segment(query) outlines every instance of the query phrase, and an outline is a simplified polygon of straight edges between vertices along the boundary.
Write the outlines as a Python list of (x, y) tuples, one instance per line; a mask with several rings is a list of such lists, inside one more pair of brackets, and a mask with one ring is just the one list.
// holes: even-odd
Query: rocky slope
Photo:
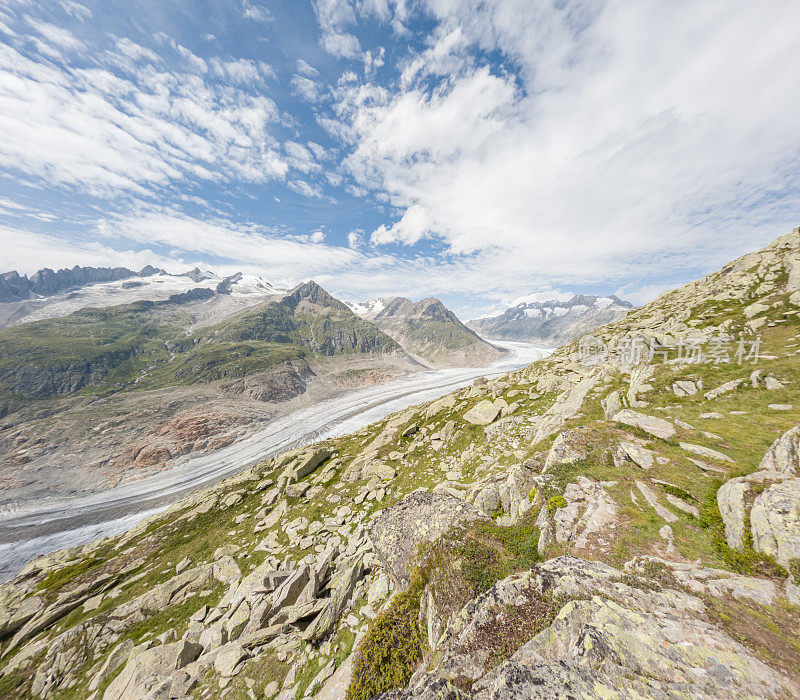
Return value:
[(675, 290), (596, 332), (593, 341), (574, 342), (524, 369), (403, 411), (351, 435), (284, 454), (181, 502), (122, 535), (36, 559), (0, 590), (0, 692), (11, 697), (120, 698), (476, 698), (788, 698), (800, 695), (800, 454), (797, 447), (800, 428), (800, 234), (799, 230), (703, 279)]
[(467, 325), (484, 337), (511, 340), (521, 340), (556, 347), (576, 339), (598, 327), (620, 319), (633, 308), (631, 304), (614, 296), (602, 297), (587, 295), (576, 295), (565, 301), (522, 302), (498, 315), (468, 321)]
[(228, 296), (200, 287), (159, 302), (143, 301), (124, 306), (81, 310), (66, 317), (23, 324), (0, 332), (0, 502), (44, 496), (62, 488), (72, 493), (117, 483), (126, 476), (144, 476), (189, 453), (223, 446), (246, 437), (279, 413), (345, 388), (370, 383), (420, 368), (392, 339), (358, 316), (311, 281), (282, 296), (211, 323), (220, 313), (207, 308), (226, 303)]
[(478, 366), (488, 364), (500, 358), (502, 351), (484, 340), (460, 321), (456, 315), (435, 298), (427, 298), (415, 303), (403, 297), (392, 297), (350, 306), (360, 315), (370, 320), (388, 335), (392, 337), (409, 353), (435, 367), (462, 366)]

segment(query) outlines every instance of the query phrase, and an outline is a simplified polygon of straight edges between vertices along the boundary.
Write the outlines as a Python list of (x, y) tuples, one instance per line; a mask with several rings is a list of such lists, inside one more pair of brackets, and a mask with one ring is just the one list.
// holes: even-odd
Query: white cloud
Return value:
[[(707, 268), (792, 228), (800, 204), (795, 167), (800, 148), (800, 94), (794, 88), (800, 65), (794, 28), (800, 24), (800, 4), (769, 0), (757, 5), (744, 2), (629, 2), (543, 4), (517, 0), (477, 4), (463, 0), (428, 0), (427, 9), (439, 24), (427, 49), (405, 63), (405, 79), (396, 86), (340, 84), (336, 107), (343, 128), (319, 120), (327, 130), (352, 144), (346, 167), (361, 186), (388, 194), (391, 204), (404, 212), (399, 221), (379, 227), (371, 236), (372, 243), (416, 243), (426, 236), (443, 241), (450, 253), (474, 255), (488, 272), (532, 281), (556, 277), (580, 281), (668, 275), (692, 267)], [(516, 68), (513, 72), (485, 67), (476, 51), (501, 53)], [(784, 193), (778, 202), (771, 192)]]
[(322, 90), (322, 85), (318, 82), (307, 77), (296, 74), (292, 76), (290, 83), (293, 94), (309, 102), (316, 102), (321, 98)]
[(346, 30), (356, 23), (356, 12), (348, 0), (314, 0), (313, 5), (322, 33), (319, 44), (329, 53), (340, 58), (350, 58), (360, 55), (361, 47), (357, 37)]
[(290, 180), (287, 184), (288, 187), (299, 194), (309, 198), (322, 198), (323, 194), (321, 188), (317, 185), (312, 185), (305, 181), (300, 179)]
[(69, 31), (61, 27), (27, 16), (25, 21), (36, 30), (36, 32), (49, 42), (63, 48), (75, 51), (85, 49), (85, 44), (76, 37)]
[(269, 10), (261, 5), (255, 4), (247, 0), (242, 0), (242, 11), (244, 18), (260, 23), (264, 23), (265, 24), (271, 22), (273, 18)]
[(319, 75), (319, 71), (304, 60), (302, 59), (298, 59), (297, 64), (297, 72), (302, 75), (310, 77), (314, 77)]
[(126, 191), (139, 193), (183, 179), (263, 181), (283, 178), (289, 167), (277, 154), (268, 128), (280, 118), (276, 106), (269, 98), (210, 83), (192, 73), (166, 72), (150, 61), (151, 53), (130, 41), (117, 44), (117, 58), (140, 58), (136, 71), (124, 79), (101, 66), (89, 69), (73, 67), (60, 68), (45, 60), (23, 55), (6, 44), (0, 47), (0, 166), (17, 173), (24, 173), (53, 186), (71, 186), (97, 194), (111, 194)]
[(290, 166), (302, 172), (306, 173), (314, 171), (318, 171), (322, 168), (315, 160), (311, 152), (301, 144), (289, 141), (283, 144), (285, 150), (287, 155), (287, 161)]
[(83, 5), (72, 0), (60, 0), (60, 4), (66, 13), (80, 20), (84, 20), (92, 17), (93, 15), (90, 9)]
[(224, 60), (215, 56), (208, 61), (214, 75), (218, 77), (227, 79), (235, 84), (245, 86), (262, 83), (265, 77), (275, 78), (276, 74), (273, 68), (268, 64), (262, 61), (257, 62), (249, 59), (236, 59)]
[(364, 242), (364, 238), (363, 236), (364, 232), (363, 229), (354, 229), (347, 234), (347, 240), (349, 248), (358, 248), (362, 246)]
[(352, 58), (358, 56), (361, 52), (361, 47), (360, 43), (355, 35), (348, 33), (332, 33), (323, 35), (321, 42), (324, 49), (333, 56), (340, 58)]

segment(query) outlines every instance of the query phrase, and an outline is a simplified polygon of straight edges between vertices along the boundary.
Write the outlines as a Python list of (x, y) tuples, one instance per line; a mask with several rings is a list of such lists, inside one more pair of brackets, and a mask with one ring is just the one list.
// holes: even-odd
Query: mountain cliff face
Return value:
[(457, 366), (487, 364), (502, 357), (502, 351), (488, 343), (467, 327), (436, 298), (428, 298), (415, 303), (403, 297), (394, 297), (368, 302), (352, 307), (399, 343), (405, 350), (434, 366)]
[(209, 697), (334, 698), (521, 700), (532, 698), (772, 698), (800, 696), (800, 384), (800, 229), (710, 275), (672, 291), (528, 367), (400, 412), (356, 433), (287, 452), (177, 504), (123, 534), (36, 559), (0, 590), (0, 688), (11, 697)]
[(577, 338), (589, 332), (593, 329), (621, 318), (633, 308), (631, 304), (614, 296), (604, 297), (585, 295), (576, 295), (566, 301), (523, 302), (496, 316), (477, 319), (467, 322), (468, 326), (477, 332), (483, 337), (533, 342), (553, 347), (561, 345)]

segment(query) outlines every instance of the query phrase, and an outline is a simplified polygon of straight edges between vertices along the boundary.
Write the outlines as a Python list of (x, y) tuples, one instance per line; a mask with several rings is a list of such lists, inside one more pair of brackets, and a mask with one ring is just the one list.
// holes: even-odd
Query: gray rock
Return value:
[(101, 683), (127, 661), (134, 646), (132, 641), (128, 639), (118, 645), (111, 651), (100, 669), (93, 677), (89, 685), (88, 689), (93, 692)]
[(621, 464), (628, 460), (645, 470), (653, 469), (655, 459), (657, 453), (642, 447), (634, 443), (626, 441), (621, 441), (617, 450), (614, 455), (616, 463)]
[(557, 435), (548, 453), (545, 461), (544, 472), (548, 471), (554, 466), (558, 464), (571, 464), (586, 457), (586, 450), (584, 445), (580, 438), (580, 433), (572, 430), (567, 430)]
[(300, 480), (317, 469), (323, 462), (331, 456), (331, 451), (325, 447), (315, 447), (301, 452), (285, 471), (284, 475), (290, 482)]
[(320, 691), (315, 697), (315, 700), (340, 700), (345, 697), (348, 688), (352, 679), (352, 672), (353, 654), (351, 654), (334, 672), (327, 680)]
[(481, 401), (463, 415), (464, 420), (475, 425), (488, 425), (496, 420), (507, 403), (499, 400), (494, 402), (487, 399)]
[(246, 650), (239, 644), (234, 642), (220, 649), (214, 661), (214, 669), (223, 677), (230, 677), (235, 675), (237, 667), (240, 663), (249, 656)]
[(184, 668), (200, 655), (202, 647), (198, 644), (182, 640), (173, 643), (155, 647), (144, 651), (130, 658), (124, 669), (111, 683), (103, 695), (104, 700), (140, 700), (172, 675), (174, 671)]
[(364, 574), (363, 558), (359, 556), (349, 567), (333, 578), (329, 586), (330, 595), (324, 608), (304, 632), (303, 637), (312, 642), (316, 642), (322, 639), (333, 631), (346, 605), (350, 599), (356, 584)]
[(703, 397), (707, 400), (712, 400), (722, 395), (733, 391), (741, 384), (745, 381), (742, 377), (725, 383), (705, 393)]
[(675, 436), (676, 431), (673, 425), (667, 421), (663, 419), (636, 412), (629, 409), (623, 409), (613, 416), (614, 421), (633, 427), (636, 427), (660, 439), (668, 440)]
[(480, 511), (470, 504), (449, 495), (418, 491), (410, 494), (397, 504), (380, 512), (368, 527), (368, 535), (374, 551), (384, 568), (401, 588), (405, 588), (408, 584), (411, 561), (420, 542), (433, 542), (454, 526), (486, 518)]
[(787, 474), (800, 475), (800, 426), (795, 426), (781, 435), (766, 452), (758, 469), (783, 472)]
[(800, 558), (800, 477), (790, 477), (772, 485), (756, 497), (750, 512), (751, 529), (753, 548), (757, 551), (773, 556), (781, 564), (785, 566), (793, 559)]
[(726, 455), (716, 450), (702, 446), (690, 443), (680, 442), (679, 445), (684, 451), (697, 455), (704, 458), (731, 463), (733, 463), (732, 459)]
[[(521, 700), (529, 698), (579, 698), (764, 697), (795, 696), (800, 688), (796, 681), (765, 665), (749, 649), (741, 645), (704, 617), (705, 606), (701, 599), (677, 589), (654, 588), (644, 575), (640, 588), (634, 575), (622, 583), (622, 572), (601, 563), (560, 556), (535, 566), (531, 571), (512, 575), (469, 603), (445, 632), (436, 654), (430, 656), (412, 677), (408, 690), (389, 698), (431, 697), (454, 679), (471, 684), (470, 697), (474, 700)], [(490, 660), (498, 645), (508, 643), (502, 629), (516, 630), (518, 623), (508, 623), (525, 615), (529, 606), (540, 604), (545, 594), (563, 602), (551, 625), (521, 641), (508, 662), (492, 667)]]

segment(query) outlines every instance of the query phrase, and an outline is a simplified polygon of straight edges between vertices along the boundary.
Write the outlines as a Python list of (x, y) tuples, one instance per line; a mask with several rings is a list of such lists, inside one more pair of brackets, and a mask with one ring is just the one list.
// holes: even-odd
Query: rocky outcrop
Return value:
[[(800, 558), (800, 479), (798, 475), (798, 461), (797, 444), (799, 427), (794, 427), (779, 437), (767, 451), (762, 460), (759, 470), (749, 475), (732, 479), (724, 484), (717, 493), (717, 502), (724, 524), (726, 541), (730, 547), (738, 549), (748, 544), (756, 551), (774, 557), (776, 561), (785, 566), (795, 559)], [(749, 533), (749, 543), (745, 538)]]
[(615, 414), (612, 419), (627, 426), (638, 428), (653, 436), (664, 440), (668, 440), (674, 437), (676, 433), (675, 427), (667, 421), (657, 417), (639, 413), (629, 409), (623, 409)]
[[(562, 556), (498, 582), (491, 590), (467, 604), (447, 630), (437, 650), (413, 676), (408, 689), (387, 697), (405, 698), (440, 697), (434, 694), (451, 683), (474, 700), (565, 697), (675, 697), (687, 694), (706, 697), (788, 697), (800, 692), (797, 680), (774, 670), (726, 633), (706, 614), (703, 599), (682, 591), (667, 562), (645, 564), (636, 560), (627, 565), (628, 575), (605, 564)], [(698, 569), (697, 580), (704, 580), (703, 569)], [(651, 579), (654, 568), (662, 578)], [(684, 581), (692, 578), (683, 570)]]
[(407, 496), (399, 503), (381, 512), (368, 527), (368, 535), (373, 548), (383, 567), (401, 588), (408, 585), (412, 561), (419, 545), (424, 542), (432, 542), (454, 527), (487, 518), (472, 505), (446, 494), (417, 491)]

